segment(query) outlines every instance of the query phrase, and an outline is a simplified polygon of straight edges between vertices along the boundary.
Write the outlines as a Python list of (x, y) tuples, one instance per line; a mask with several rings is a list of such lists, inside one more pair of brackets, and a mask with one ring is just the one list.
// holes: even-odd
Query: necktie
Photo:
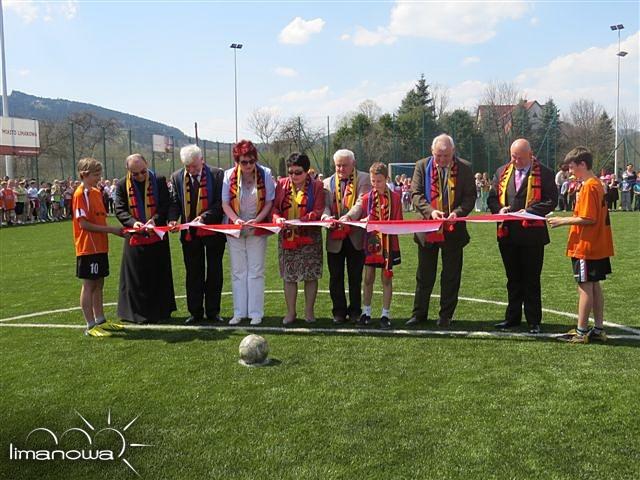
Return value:
[(447, 172), (447, 168), (440, 168), (440, 174), (439, 176), (440, 180), (443, 204), (443, 208), (444, 214), (448, 216), (450, 212), (449, 211), (449, 197)]
[(524, 176), (524, 169), (517, 169), (516, 173), (515, 184), (516, 192), (520, 190)]
[(197, 215), (197, 207), (199, 196), (199, 182), (197, 176), (191, 176), (191, 199), (190, 205), (189, 220), (193, 220)]

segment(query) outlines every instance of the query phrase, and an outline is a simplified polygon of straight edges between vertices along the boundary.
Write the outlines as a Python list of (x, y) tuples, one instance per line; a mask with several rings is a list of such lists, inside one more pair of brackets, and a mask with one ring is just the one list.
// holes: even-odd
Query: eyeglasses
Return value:
[(250, 160), (240, 160), (239, 163), (244, 166), (251, 165), (255, 164), (256, 162), (255, 158)]
[(146, 175), (148, 170), (146, 169), (144, 169), (138, 172), (130, 172), (132, 176), (137, 177), (135, 176)]
[(303, 169), (299, 170), (288, 170), (288, 174), (291, 175), (295, 176), (304, 174), (305, 173)]

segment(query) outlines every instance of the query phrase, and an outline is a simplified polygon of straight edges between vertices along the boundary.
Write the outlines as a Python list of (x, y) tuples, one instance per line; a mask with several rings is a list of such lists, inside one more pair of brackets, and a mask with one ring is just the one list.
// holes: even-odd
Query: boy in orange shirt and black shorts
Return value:
[(82, 182), (75, 191), (72, 199), (73, 231), (77, 262), (77, 277), (83, 280), (80, 298), (81, 307), (87, 326), (84, 335), (96, 337), (111, 336), (110, 331), (123, 330), (122, 324), (105, 320), (103, 308), (103, 295), (104, 277), (109, 276), (108, 247), (108, 233), (124, 236), (121, 228), (108, 226), (106, 220), (106, 213), (100, 190), (96, 188), (102, 174), (102, 164), (93, 158), (84, 158), (79, 161), (77, 166), (79, 175)]
[[(607, 338), (603, 328), (604, 297), (600, 283), (611, 271), (610, 257), (614, 255), (612, 235), (608, 210), (603, 187), (599, 179), (592, 171), (593, 158), (591, 152), (586, 147), (576, 147), (565, 156), (565, 163), (569, 168), (572, 175), (582, 182), (582, 186), (578, 194), (572, 217), (554, 217), (547, 219), (552, 228), (564, 225), (570, 225), (566, 254), (572, 259), (574, 275), (578, 284), (579, 296), (577, 328), (570, 331), (559, 339), (573, 343), (588, 343), (595, 340), (606, 341)], [(595, 327), (589, 330), (589, 314), (593, 312)]]

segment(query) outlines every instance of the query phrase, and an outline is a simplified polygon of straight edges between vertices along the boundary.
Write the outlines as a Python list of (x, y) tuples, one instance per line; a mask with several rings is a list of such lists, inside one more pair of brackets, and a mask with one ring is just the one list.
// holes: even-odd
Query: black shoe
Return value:
[(198, 323), (203, 321), (203, 319), (202, 317), (198, 317), (191, 315), (185, 320), (185, 324), (193, 324)]
[(449, 328), (451, 321), (450, 319), (446, 318), (440, 318), (437, 322), (437, 326), (443, 328)]
[(414, 316), (415, 317), (412, 317), (407, 321), (405, 323), (406, 326), (415, 326), (419, 324), (424, 322), (424, 320), (421, 320)]
[(224, 320), (218, 312), (217, 314), (213, 314), (211, 315), (207, 314), (207, 320), (213, 322), (219, 322), (223, 323), (224, 321)]
[(347, 323), (347, 319), (345, 317), (335, 316), (334, 316), (333, 320), (333, 324), (336, 325), (342, 325), (346, 323)]
[(534, 334), (540, 334), (541, 332), (541, 328), (540, 324), (530, 325), (529, 333)]
[(385, 316), (382, 316), (380, 319), (380, 328), (383, 329), (390, 329), (393, 327), (389, 318)]
[(494, 325), (495, 328), (500, 329), (507, 329), (521, 325), (520, 324), (520, 322), (514, 322), (505, 320), (505, 321), (499, 323)]
[(371, 318), (369, 315), (363, 314), (362, 314), (358, 320), (356, 322), (356, 326), (368, 326), (371, 322)]

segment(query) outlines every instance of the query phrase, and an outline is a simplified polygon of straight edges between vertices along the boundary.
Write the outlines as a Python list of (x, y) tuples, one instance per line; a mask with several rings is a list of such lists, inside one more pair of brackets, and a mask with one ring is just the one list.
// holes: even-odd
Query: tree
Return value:
[(519, 138), (530, 138), (532, 130), (528, 113), (525, 107), (526, 103), (526, 99), (521, 99), (516, 106), (511, 114), (511, 140)]
[(408, 92), (403, 99), (397, 113), (397, 130), (401, 145), (404, 161), (412, 161), (428, 153), (428, 145), (435, 134), (437, 128), (433, 104), (428, 84), (422, 74), (415, 87)]
[(476, 123), (470, 113), (462, 109), (457, 109), (452, 112), (443, 114), (439, 123), (441, 130), (452, 136), (456, 145), (456, 153), (461, 157), (471, 162), (476, 171), (484, 171), (487, 169), (484, 142), (481, 133), (477, 127)]
[(432, 97), (433, 101), (434, 113), (436, 120), (440, 120), (445, 113), (447, 112), (447, 108), (449, 104), (449, 89), (447, 86), (440, 84), (434, 84), (431, 89)]
[(552, 98), (549, 98), (543, 107), (541, 121), (537, 128), (534, 129), (532, 136), (532, 147), (538, 159), (544, 164), (551, 168), (557, 168), (557, 154), (561, 133), (561, 128), (558, 109)]
[(280, 126), (281, 120), (274, 112), (265, 108), (260, 109), (254, 109), (250, 114), (247, 120), (250, 129), (260, 140), (263, 143), (268, 147), (271, 141), (274, 137)]
[(514, 83), (508, 82), (491, 82), (485, 89), (481, 99), (481, 104), (479, 108), (480, 127), (487, 142), (498, 151), (498, 156), (508, 158), (510, 145), (512, 138), (508, 125), (511, 119), (511, 111), (520, 95)]

